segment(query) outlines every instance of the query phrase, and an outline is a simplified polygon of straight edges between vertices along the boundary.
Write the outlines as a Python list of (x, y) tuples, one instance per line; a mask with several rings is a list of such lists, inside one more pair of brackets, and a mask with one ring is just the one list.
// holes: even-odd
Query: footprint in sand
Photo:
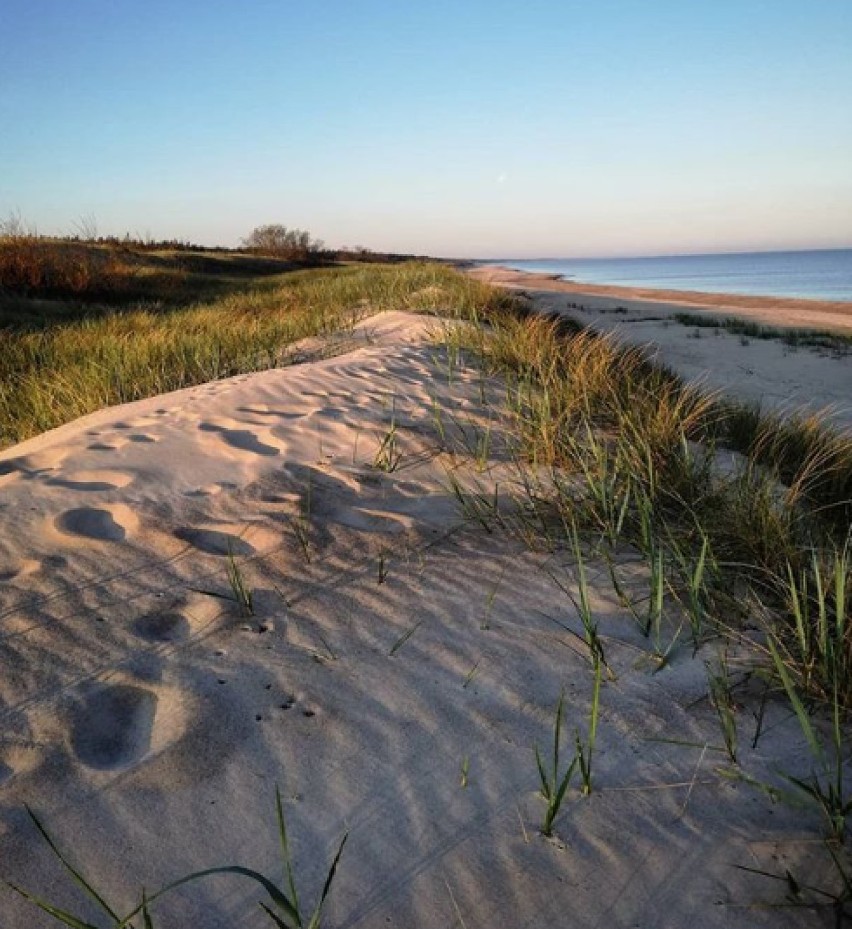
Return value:
[(187, 733), (195, 702), (191, 694), (172, 687), (143, 687), (136, 683), (97, 684), (85, 692), (71, 709), (69, 739), (71, 751), (84, 766), (101, 771), (114, 771), (149, 758), (176, 744)]
[(135, 433), (128, 436), (129, 441), (142, 444), (149, 443), (155, 443), (159, 441), (159, 439), (149, 434), (143, 433)]
[(151, 691), (132, 685), (115, 685), (99, 688), (77, 707), (72, 719), (71, 743), (74, 753), (83, 764), (101, 770), (123, 767), (142, 757), (150, 749), (158, 702), (157, 695)]
[(226, 444), (236, 449), (264, 456), (275, 456), (280, 454), (280, 449), (272, 445), (262, 442), (254, 433), (249, 430), (231, 429), (208, 422), (201, 422), (198, 427), (202, 431), (218, 433)]
[(133, 629), (136, 634), (147, 641), (154, 643), (159, 643), (177, 641), (184, 639), (190, 634), (190, 622), (179, 610), (169, 610), (162, 612), (152, 612), (141, 617), (134, 622)]
[(128, 534), (134, 530), (138, 524), (137, 518), (129, 508), (121, 505), (98, 507), (82, 507), (65, 511), (55, 518), (54, 524), (59, 533), (63, 535), (99, 541), (124, 541)]
[(231, 554), (242, 557), (253, 554), (255, 550), (253, 546), (238, 536), (222, 531), (211, 529), (179, 529), (174, 533), (177, 538), (188, 543), (198, 550), (206, 554), (223, 555)]
[(74, 472), (63, 477), (50, 478), (45, 482), (50, 486), (56, 486), (71, 490), (93, 492), (115, 490), (126, 486), (134, 480), (133, 475), (122, 471), (95, 470)]
[(175, 600), (168, 604), (163, 604), (139, 617), (134, 621), (131, 628), (138, 636), (152, 643), (159, 643), (185, 640), (195, 632), (208, 626), (219, 618), (221, 607), (207, 595), (197, 595)]

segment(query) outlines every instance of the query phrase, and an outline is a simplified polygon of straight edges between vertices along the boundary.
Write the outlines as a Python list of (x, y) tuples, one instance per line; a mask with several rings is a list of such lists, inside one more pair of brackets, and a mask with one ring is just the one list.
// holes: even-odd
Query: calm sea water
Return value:
[(852, 249), (724, 254), (622, 259), (581, 259), (503, 260), (498, 263), (522, 270), (558, 273), (568, 279), (587, 283), (695, 291), (852, 301)]

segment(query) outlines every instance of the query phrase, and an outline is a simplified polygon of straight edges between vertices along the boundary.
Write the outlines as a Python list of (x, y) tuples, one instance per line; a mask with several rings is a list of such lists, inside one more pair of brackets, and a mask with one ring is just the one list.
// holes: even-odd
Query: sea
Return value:
[(515, 269), (560, 274), (567, 280), (585, 283), (665, 289), (840, 301), (852, 301), (852, 249), (690, 255), (653, 257), (582, 259), (504, 259), (484, 262), (480, 264), (501, 264)]

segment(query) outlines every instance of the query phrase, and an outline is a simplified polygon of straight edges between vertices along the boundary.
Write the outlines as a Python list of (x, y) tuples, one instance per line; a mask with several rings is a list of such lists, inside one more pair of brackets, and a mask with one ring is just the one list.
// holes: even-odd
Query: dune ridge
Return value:
[[(461, 515), (448, 476), (463, 474), (441, 431), (489, 431), (489, 444), (477, 480), (510, 482), (513, 468), (496, 410), (506, 386), (451, 358), (432, 336), (440, 322), (393, 311), (360, 323), (346, 353), (300, 365), (226, 380), (97, 413), (1, 454), (0, 567), (4, 579), (0, 639), (6, 673), (0, 683), (3, 875), (65, 906), (77, 899), (21, 811), (24, 801), (34, 804), (56, 835), (131, 908), (140, 882), (152, 888), (188, 871), (243, 859), (270, 868), (276, 857), (271, 790), (280, 783), (294, 842), (310, 887), (345, 828), (351, 836), (328, 908), (329, 925), (446, 927), (460, 916), (470, 925), (797, 926), (796, 914), (747, 908), (761, 892), (732, 864), (799, 867), (812, 851), (793, 812), (702, 771), (704, 755), (665, 740), (711, 745), (719, 740), (702, 662), (685, 655), (657, 676), (645, 662), (643, 641), (602, 575), (590, 579), (613, 677), (605, 682), (595, 796), (571, 800), (552, 840), (536, 834), (542, 810), (532, 746), (550, 744), (556, 700), (564, 689), (572, 727), (589, 713), (588, 658), (576, 644), (577, 612), (553, 578), (561, 566), (516, 541), (483, 531)], [(252, 889), (219, 877), (162, 900), (161, 924), (231, 927), (255, 925)], [(794, 721), (778, 715), (752, 761), (795, 760)], [(9, 925), (51, 925), (20, 897), (1, 894), (0, 920)], [(253, 594), (252, 611), (241, 610), (226, 577), (232, 557)]]

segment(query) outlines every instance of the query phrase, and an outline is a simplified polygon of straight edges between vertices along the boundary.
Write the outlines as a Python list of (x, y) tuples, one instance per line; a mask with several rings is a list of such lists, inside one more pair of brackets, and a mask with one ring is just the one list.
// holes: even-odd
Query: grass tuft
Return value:
[(541, 827), (542, 835), (551, 836), (553, 831), (553, 823), (560, 809), (578, 761), (577, 755), (574, 757), (564, 772), (560, 773), (560, 754), (561, 734), (564, 706), (564, 691), (557, 704), (554, 731), (551, 769), (547, 771), (537, 745), (533, 747), (540, 781), (541, 793), (547, 804)]
[[(320, 929), (322, 915), (349, 833), (343, 835), (327, 873), (323, 887), (314, 909), (309, 913), (302, 908), (296, 888), (294, 869), (280, 792), (276, 786), (276, 816), (281, 858), (284, 875), (284, 884), (280, 886), (256, 870), (238, 865), (215, 867), (192, 873), (170, 883), (151, 896), (142, 890), (140, 903), (128, 914), (122, 917), (94, 887), (81, 871), (73, 866), (32, 810), (26, 807), (31, 820), (63, 868), (109, 921), (108, 929), (134, 929), (137, 916), (142, 919), (142, 929), (154, 929), (149, 904), (178, 888), (210, 876), (228, 875), (247, 878), (259, 886), (268, 898), (258, 904), (278, 929)], [(11, 888), (45, 912), (72, 929), (103, 929), (13, 884), (8, 884)]]

